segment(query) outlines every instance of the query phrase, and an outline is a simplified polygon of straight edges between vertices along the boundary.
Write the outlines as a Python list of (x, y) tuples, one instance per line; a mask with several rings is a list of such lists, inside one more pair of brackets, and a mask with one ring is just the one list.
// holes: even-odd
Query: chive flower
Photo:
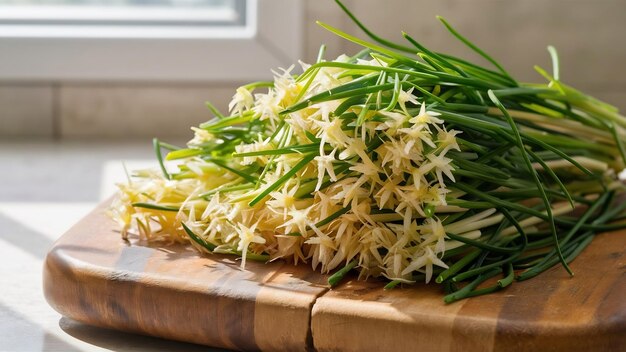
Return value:
[[(613, 221), (622, 218), (626, 202), (618, 202), (625, 188), (616, 175), (625, 167), (626, 120), (615, 108), (569, 87), (559, 79), (557, 51), (550, 47), (554, 75), (537, 67), (547, 84), (519, 83), (497, 62), (439, 18), (449, 32), (495, 66), (488, 68), (448, 54), (433, 52), (404, 32), (405, 44), (394, 43), (373, 34), (340, 3), (339, 4), (372, 41), (363, 40), (320, 22), (325, 29), (364, 48), (359, 53), (326, 60), (323, 46), (316, 64), (301, 64), (301, 73), (294, 73), (294, 66), (274, 73), (273, 81), (252, 83), (236, 89), (226, 117), (209, 104), (216, 117), (192, 129), (195, 136), (182, 148), (154, 139), (160, 170), (136, 170), (130, 183), (123, 184), (109, 211), (127, 237), (130, 232), (145, 240), (189, 243), (202, 252), (240, 255), (242, 269), (248, 260), (282, 260), (310, 265), (323, 273), (335, 272), (328, 281), (335, 285), (353, 268), (361, 278), (379, 277), (389, 281), (387, 288), (419, 281), (442, 283), (447, 291), (446, 302), (500, 290), (516, 280), (529, 279), (559, 263), (571, 274), (568, 265), (598, 232), (625, 227)], [(503, 276), (494, 286), (484, 287), (483, 282), (496, 275)]]

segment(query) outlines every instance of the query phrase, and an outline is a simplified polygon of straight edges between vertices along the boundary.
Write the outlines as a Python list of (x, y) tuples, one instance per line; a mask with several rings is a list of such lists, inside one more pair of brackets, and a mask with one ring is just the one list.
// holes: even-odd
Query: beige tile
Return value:
[(0, 136), (9, 137), (24, 137), (28, 136), (47, 137), (53, 137), (53, 91), (51, 85), (35, 85), (15, 84), (13, 85), (0, 85)]
[(236, 84), (220, 86), (206, 86), (175, 84), (167, 85), (113, 84), (92, 85), (73, 84), (62, 86), (60, 90), (60, 104), (61, 136), (66, 137), (130, 137), (137, 136), (176, 137), (192, 137), (191, 128), (213, 117), (205, 105), (205, 101), (210, 101), (224, 112), (234, 92)]
[[(559, 50), (561, 61), (561, 79), (582, 89), (601, 89), (626, 86), (626, 70), (622, 68), (626, 58), (626, 48), (623, 37), (626, 32), (626, 0), (600, 0), (596, 1), (578, 0), (522, 0), (518, 1), (490, 0), (455, 1), (451, 0), (428, 1), (390, 0), (358, 0), (350, 3), (352, 12), (377, 34), (398, 42), (404, 42), (400, 31), (406, 31), (429, 48), (482, 61), (477, 56), (451, 36), (436, 19), (434, 15), (441, 15), (463, 34), (498, 60), (516, 77), (523, 81), (543, 81), (533, 69), (533, 65), (537, 64), (551, 71), (551, 65), (546, 46), (552, 44)], [(345, 24), (342, 28), (361, 37), (365, 37), (360, 30), (351, 24)], [(356, 50), (354, 46), (347, 46), (352, 50)]]
[(626, 87), (626, 72), (623, 68), (623, 64), (626, 60), (626, 47), (623, 36), (626, 32), (626, 2), (615, 0), (588, 1), (580, 0), (567, 0), (551, 1), (528, 0), (517, 2), (514, 9), (507, 6), (499, 6), (506, 20), (503, 36), (506, 40), (506, 50), (501, 53), (503, 61), (510, 63), (512, 72), (523, 74), (532, 71), (532, 64), (537, 63), (551, 70), (551, 65), (545, 47), (550, 44), (556, 47), (560, 55), (562, 80), (583, 90), (596, 89), (606, 89), (610, 87)]
[[(315, 23), (318, 20), (329, 24), (335, 27), (344, 28), (348, 20), (339, 7), (332, 1), (305, 1), (305, 24), (304, 28), (305, 34), (305, 51), (303, 60), (309, 63), (314, 62), (318, 56), (319, 49), (322, 44), (327, 45), (325, 59), (333, 59), (341, 54), (345, 53), (345, 41), (337, 36), (329, 32)], [(351, 1), (345, 1), (346, 5), (350, 5)]]
[[(484, 42), (479, 44), (484, 46), (489, 44), (497, 32), (492, 29), (497, 26), (497, 16), (490, 16), (491, 9), (500, 2), (496, 0), (451, 1), (444, 0), (436, 1), (425, 1), (389, 0), (384, 2), (373, 0), (361, 0), (353, 2), (351, 9), (355, 15), (359, 19), (376, 34), (384, 38), (411, 48), (411, 44), (402, 37), (403, 31), (422, 44), (432, 49), (459, 55), (467, 55), (468, 51), (452, 37), (434, 16), (441, 15), (450, 21), (467, 36), (475, 39), (479, 33)], [(358, 37), (366, 38), (365, 34), (355, 25), (349, 22), (346, 27), (350, 33), (355, 33)]]

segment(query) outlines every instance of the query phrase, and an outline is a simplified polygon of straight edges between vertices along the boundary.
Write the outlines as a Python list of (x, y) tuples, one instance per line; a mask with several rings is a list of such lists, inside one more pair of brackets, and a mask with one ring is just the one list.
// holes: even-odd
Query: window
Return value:
[(267, 78), (271, 68), (289, 65), (300, 57), (301, 27), (301, 1), (295, 0), (0, 0), (0, 74), (1, 80), (114, 80), (239, 81)]
[(101, 36), (115, 36), (126, 37), (131, 36), (160, 37), (165, 36), (198, 37), (209, 37), (215, 34), (216, 29), (232, 29), (246, 26), (245, 0), (71, 0), (0, 0), (0, 24), (5, 33), (12, 33), (17, 36), (31, 36), (35, 35), (80, 37)]

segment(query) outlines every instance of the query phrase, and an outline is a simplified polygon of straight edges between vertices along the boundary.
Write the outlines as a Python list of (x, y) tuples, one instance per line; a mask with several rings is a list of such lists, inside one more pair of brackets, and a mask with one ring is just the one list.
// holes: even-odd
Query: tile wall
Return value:
[[(436, 14), (444, 16), (464, 34), (495, 57), (517, 77), (525, 81), (541, 81), (532, 68), (535, 63), (550, 70), (550, 60), (545, 48), (550, 43), (560, 51), (562, 80), (626, 110), (626, 3), (622, 0), (528, 0), (510, 1), (504, 0), (440, 1), (419, 0), (346, 0), (347, 4), (359, 18), (383, 37), (401, 40), (400, 32), (404, 30), (431, 48), (472, 57), (472, 53), (453, 39), (435, 19)], [(224, 110), (238, 82), (207, 83), (91, 82), (0, 82), (0, 139), (22, 139), (27, 137), (56, 138), (80, 138), (183, 137), (190, 136), (189, 127), (208, 119), (210, 115), (203, 103), (208, 99)], [(313, 22), (318, 19), (355, 34), (361, 34), (331, 0), (313, 1), (305, 1), (304, 61), (315, 60), (320, 42), (328, 45), (327, 58), (343, 52), (355, 52), (357, 48), (324, 31)]]

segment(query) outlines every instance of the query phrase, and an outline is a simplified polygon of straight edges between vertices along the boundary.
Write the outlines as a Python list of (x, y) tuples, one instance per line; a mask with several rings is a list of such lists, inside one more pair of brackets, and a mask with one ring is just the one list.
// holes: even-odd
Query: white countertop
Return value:
[(99, 202), (112, 194), (115, 189), (115, 183), (125, 179), (122, 163), (124, 161), (129, 169), (154, 164), (150, 139), (138, 143), (118, 142), (0, 142), (0, 351), (215, 351), (207, 347), (130, 334), (88, 326), (63, 317), (47, 304), (42, 294), (42, 271), (43, 259), (52, 243)]

